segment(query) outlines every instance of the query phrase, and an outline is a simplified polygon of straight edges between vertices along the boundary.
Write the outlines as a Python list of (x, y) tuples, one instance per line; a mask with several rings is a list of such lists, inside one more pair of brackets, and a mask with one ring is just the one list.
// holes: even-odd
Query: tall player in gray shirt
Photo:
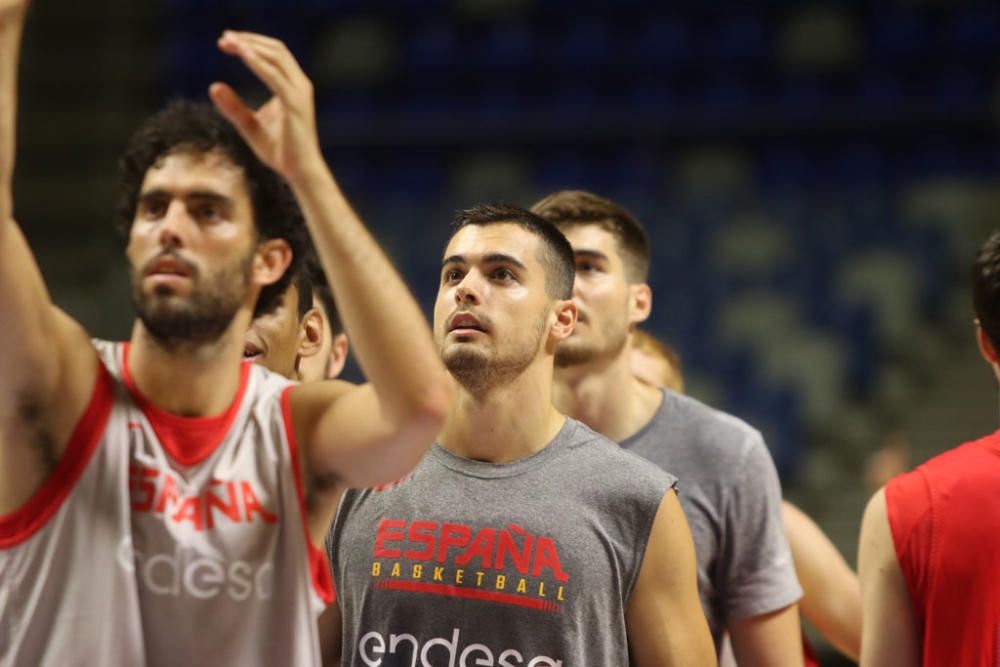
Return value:
[(560, 226), (574, 249), (576, 268), (574, 299), (579, 311), (579, 323), (572, 336), (559, 346), (554, 399), (557, 407), (632, 451), (677, 475), (681, 479), (680, 500), (694, 536), (698, 565), (699, 591), (717, 649), (725, 629), (731, 634), (735, 654), (741, 667), (802, 665), (803, 659), (797, 605), (801, 593), (783, 529), (780, 488), (775, 469), (760, 434), (745, 423), (690, 398), (649, 387), (635, 378), (630, 367), (630, 331), (648, 317), (653, 299), (647, 280), (650, 254), (648, 240), (640, 224), (622, 207), (587, 192), (563, 191), (539, 201), (531, 210)]
[(573, 264), (571, 248), (553, 226), (526, 211), (511, 207), (481, 207), (464, 212), (444, 256), (435, 315), (435, 338), (454, 381), (456, 400), (438, 442), (411, 475), (388, 487), (346, 492), (329, 541), (343, 633), (333, 632), (344, 665), (558, 666), (705, 666), (715, 663), (711, 640), (697, 597), (693, 543), (674, 491), (673, 478), (556, 411), (551, 401), (554, 349), (572, 330), (577, 314), (571, 299)]

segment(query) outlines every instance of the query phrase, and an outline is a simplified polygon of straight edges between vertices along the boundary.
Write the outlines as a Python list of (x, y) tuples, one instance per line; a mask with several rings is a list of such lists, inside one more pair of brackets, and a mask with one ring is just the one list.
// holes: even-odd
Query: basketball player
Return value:
[(573, 329), (577, 313), (572, 302), (573, 258), (565, 239), (551, 224), (518, 207), (484, 206), (462, 212), (444, 253), (433, 330), (443, 359), (453, 378), (456, 399), (440, 438), (411, 476), (380, 490), (346, 491), (329, 542), (342, 621), (341, 664), (536, 665), (711, 665), (716, 661), (697, 595), (693, 545), (669, 475), (622, 450), (583, 425), (556, 412), (551, 400), (554, 349)]
[[(13, 215), (11, 184), (14, 156), (17, 61), (26, 3), (0, 1), (0, 331), (0, 555), (0, 665), (314, 665), (319, 659), (315, 616), (332, 594), (324, 556), (315, 545), (326, 531), (316, 518), (330, 509), (304, 510), (302, 482), (319, 475), (366, 487), (401, 476), (417, 462), (444, 422), (450, 386), (417, 305), (339, 191), (321, 156), (314, 123), (310, 83), (281, 42), (263, 36), (226, 32), (218, 47), (242, 60), (275, 95), (260, 111), (251, 111), (226, 84), (213, 84), (209, 94), (221, 113), (189, 103), (174, 104), (144, 124), (125, 151), (122, 216), (128, 229), (127, 255), (138, 317), (128, 344), (92, 343), (82, 327), (54, 306)], [(354, 347), (372, 386), (323, 383), (295, 386), (279, 376), (242, 362), (245, 334), (255, 308), (265, 312), (287, 285), (286, 271), (302, 248), (301, 224), (287, 185), (298, 200), (349, 328), (363, 341)]]
[[(858, 578), (835, 546), (811, 518), (788, 501), (782, 501), (783, 520), (798, 578), (803, 588), (803, 595), (799, 605), (802, 615), (812, 623), (828, 641), (847, 657), (857, 661), (860, 655), (861, 617), (861, 602)], [(666, 343), (641, 330), (633, 332), (632, 359), (633, 372), (643, 381), (682, 393), (683, 377), (679, 356)], [(807, 642), (804, 647), (807, 667), (819, 664), (811, 648)], [(727, 655), (727, 646), (721, 652), (723, 657)]]
[(672, 347), (663, 341), (658, 339), (645, 331), (636, 329), (632, 334), (631, 357), (631, 369), (634, 376), (643, 382), (655, 387), (664, 387), (679, 393), (684, 393), (683, 367), (680, 357)]
[(307, 382), (322, 379), (335, 379), (340, 375), (348, 359), (349, 342), (339, 315), (334, 298), (321, 266), (312, 262), (310, 272), (313, 289), (313, 306), (318, 309), (323, 317), (323, 341), (319, 354), (303, 359), (300, 363), (300, 375), (303, 382)]
[(653, 298), (647, 279), (650, 254), (646, 232), (625, 209), (596, 195), (579, 191), (561, 191), (543, 199), (531, 209), (563, 230), (574, 249), (576, 269), (573, 297), (579, 313), (578, 327), (556, 350), (555, 407), (663, 468), (678, 471), (683, 484), (680, 500), (693, 533), (698, 560), (699, 593), (718, 650), (723, 633), (728, 629), (740, 667), (801, 665), (803, 661), (797, 605), (801, 593), (782, 526), (780, 485), (771, 459), (759, 433), (739, 420), (679, 394), (664, 391), (641, 382), (631, 372), (630, 332), (649, 315)]
[[(1000, 431), (939, 455), (908, 473), (895, 477), (870, 500), (863, 519), (859, 548), (859, 564), (863, 602), (862, 666), (901, 667), (938, 665), (995, 667), (1000, 661), (1000, 579), (997, 575), (1000, 547), (997, 528), (1000, 524)], [(980, 352), (1000, 383), (1000, 231), (985, 241), (972, 266), (972, 287), (976, 334)]]
[(322, 272), (313, 258), (307, 254), (305, 263), (298, 271), (276, 307), (270, 312), (255, 317), (246, 336), (244, 357), (290, 379), (306, 382), (337, 378), (346, 361), (348, 341), (340, 325), (334, 302), (327, 286), (314, 283), (314, 276), (322, 277)]

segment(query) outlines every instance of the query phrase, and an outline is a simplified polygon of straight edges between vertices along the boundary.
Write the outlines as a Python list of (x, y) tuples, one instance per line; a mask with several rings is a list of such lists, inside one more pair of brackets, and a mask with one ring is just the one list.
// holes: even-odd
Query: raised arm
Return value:
[(12, 182), (15, 161), (17, 86), (20, 45), (27, 5), (26, 1), (0, 0), (0, 330), (2, 337), (0, 348), (0, 515), (12, 512), (25, 503), (48, 477), (62, 453), (73, 427), (83, 410), (96, 375), (96, 356), (82, 328), (53, 306), (38, 268), (23, 235), (14, 220)]
[(633, 662), (637, 667), (700, 666), (709, 667), (717, 664), (712, 640), (697, 591), (696, 559), (691, 533), (675, 492), (670, 490), (663, 500), (653, 524), (642, 565), (626, 614), (628, 638)]
[(905, 581), (897, 557), (888, 518), (884, 490), (879, 490), (868, 503), (862, 522), (858, 559), (863, 611), (863, 623), (860, 666), (865, 667), (914, 667), (920, 664), (920, 650), (913, 613)]
[(855, 661), (859, 659), (861, 638), (861, 597), (858, 577), (831, 541), (807, 515), (786, 501), (782, 506), (786, 532), (793, 557), (797, 574), (803, 589), (803, 597), (799, 605), (802, 615), (814, 625), (826, 639), (845, 655)]
[(292, 393), (292, 412), (295, 430), (312, 474), (335, 474), (351, 486), (369, 486), (396, 480), (416, 464), (440, 429), (448, 409), (450, 381), (436, 351), (427, 322), (396, 271), (343, 196), (322, 155), (316, 131), (312, 85), (285, 46), (278, 40), (250, 33), (226, 32), (219, 41), (220, 49), (240, 58), (268, 87), (275, 96), (257, 111), (250, 110), (226, 84), (214, 83), (209, 92), (216, 106), (237, 128), (260, 158), (286, 178), (299, 201), (359, 363), (371, 383), (358, 388), (342, 383), (314, 383), (296, 388)]

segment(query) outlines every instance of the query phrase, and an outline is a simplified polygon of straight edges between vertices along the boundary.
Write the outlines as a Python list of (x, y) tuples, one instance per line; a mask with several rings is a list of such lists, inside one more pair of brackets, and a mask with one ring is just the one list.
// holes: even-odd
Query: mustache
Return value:
[(180, 265), (194, 278), (198, 278), (198, 268), (194, 263), (184, 257), (173, 248), (168, 248), (157, 255), (144, 264), (140, 272), (141, 277), (147, 275), (153, 265), (158, 262), (168, 257)]

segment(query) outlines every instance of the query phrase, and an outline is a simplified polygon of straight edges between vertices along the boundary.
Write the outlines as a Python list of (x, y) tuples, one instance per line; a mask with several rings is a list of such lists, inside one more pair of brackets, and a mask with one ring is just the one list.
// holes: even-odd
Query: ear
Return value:
[(1000, 360), (993, 345), (977, 320), (976, 321), (976, 330), (979, 349), (984, 359), (989, 363), (995, 365), (1000, 364)]
[(314, 356), (320, 352), (324, 341), (324, 332), (323, 319), (321, 314), (316, 308), (312, 308), (305, 315), (299, 325), (299, 341), (297, 354), (300, 358), (304, 358)]
[(571, 300), (558, 300), (556, 304), (554, 312), (555, 316), (555, 320), (550, 332), (550, 338), (554, 344), (563, 341), (571, 335), (576, 323), (577, 317), (577, 308), (575, 303)]
[(253, 274), (254, 282), (261, 286), (271, 285), (280, 280), (291, 263), (293, 255), (292, 250), (285, 239), (267, 239), (259, 243), (253, 261)]
[(330, 354), (330, 358), (326, 376), (327, 379), (333, 379), (339, 376), (345, 366), (348, 355), (349, 346), (347, 336), (342, 333), (334, 336)]
[(632, 327), (646, 320), (650, 316), (652, 304), (652, 291), (649, 285), (645, 283), (629, 285), (629, 309), (630, 323)]

